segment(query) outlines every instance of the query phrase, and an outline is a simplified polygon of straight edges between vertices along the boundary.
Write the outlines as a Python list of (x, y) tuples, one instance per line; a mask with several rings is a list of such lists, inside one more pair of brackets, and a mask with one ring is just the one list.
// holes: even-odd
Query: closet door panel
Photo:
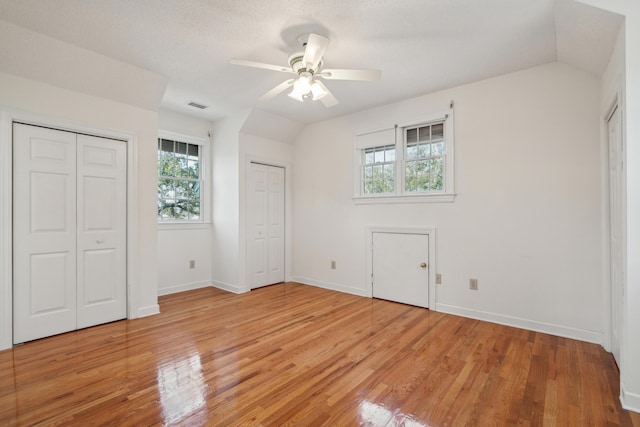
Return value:
[(78, 285), (77, 289), (78, 307), (78, 328), (85, 327), (126, 318), (126, 147), (125, 142), (83, 135), (78, 135), (78, 173), (77, 184), (78, 204), (77, 245)]
[(19, 343), (76, 329), (76, 205), (75, 182), (76, 156), (76, 134), (72, 133), (14, 123), (13, 130), (14, 143), (13, 148), (14, 174), (13, 203), (13, 251), (14, 343)]

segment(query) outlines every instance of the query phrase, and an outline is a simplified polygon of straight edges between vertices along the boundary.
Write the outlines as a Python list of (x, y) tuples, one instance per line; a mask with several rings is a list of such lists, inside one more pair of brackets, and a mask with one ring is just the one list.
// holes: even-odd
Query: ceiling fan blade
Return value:
[(348, 69), (324, 69), (319, 73), (315, 74), (315, 76), (319, 76), (325, 79), (332, 80), (330, 79), (339, 80), (350, 80), (373, 81), (380, 80), (381, 74), (381, 70), (370, 70)]
[(292, 86), (295, 81), (295, 79), (291, 79), (293, 80), (288, 80), (282, 83), (270, 90), (264, 94), (259, 98), (259, 101), (267, 101), (288, 89), (288, 88)]
[(275, 65), (257, 62), (245, 60), (237, 59), (232, 59), (230, 62), (231, 64), (251, 67), (264, 69), (276, 71), (289, 73), (296, 74), (291, 68)]
[(331, 107), (337, 105), (339, 102), (335, 96), (329, 91), (323, 83), (317, 80), (315, 81), (326, 93), (320, 100), (326, 108), (327, 107)]
[(328, 38), (310, 32), (307, 42), (303, 58), (303, 62), (307, 69), (316, 70), (325, 52), (330, 41)]

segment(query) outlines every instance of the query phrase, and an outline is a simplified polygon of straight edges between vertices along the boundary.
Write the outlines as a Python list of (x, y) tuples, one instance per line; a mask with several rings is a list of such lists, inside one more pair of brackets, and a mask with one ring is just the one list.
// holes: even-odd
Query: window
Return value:
[(355, 203), (395, 203), (418, 202), (449, 202), (454, 200), (453, 185), (453, 115), (451, 110), (447, 113), (421, 122), (395, 126), (359, 134), (356, 139), (356, 185), (354, 199)]
[(157, 213), (158, 221), (183, 221), (202, 222), (203, 195), (202, 188), (203, 181), (202, 172), (202, 145), (200, 144), (174, 138), (162, 138), (158, 138), (158, 184)]
[(439, 123), (417, 127), (404, 128), (405, 154), (405, 186), (404, 188), (406, 192), (421, 192), (442, 191), (444, 188), (444, 164), (443, 162), (445, 154), (444, 135), (444, 123)]
[(386, 193), (393, 193), (394, 189), (395, 175), (395, 145), (368, 148), (364, 150), (363, 185), (365, 194)]

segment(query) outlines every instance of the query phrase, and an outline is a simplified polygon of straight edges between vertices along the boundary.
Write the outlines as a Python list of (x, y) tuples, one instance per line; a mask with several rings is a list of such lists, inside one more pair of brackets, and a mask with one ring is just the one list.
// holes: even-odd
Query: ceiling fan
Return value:
[(320, 100), (327, 108), (336, 105), (338, 101), (319, 78), (330, 80), (349, 80), (372, 81), (380, 79), (381, 74), (380, 70), (338, 69), (322, 69), (324, 54), (330, 41), (327, 37), (311, 33), (299, 37), (298, 41), (302, 43), (304, 51), (294, 53), (288, 58), (289, 66), (287, 67), (239, 59), (231, 59), (232, 64), (265, 69), (297, 75), (297, 77), (283, 82), (260, 97), (259, 101), (266, 101), (291, 88), (293, 89), (288, 95), (292, 98), (301, 102), (307, 99)]

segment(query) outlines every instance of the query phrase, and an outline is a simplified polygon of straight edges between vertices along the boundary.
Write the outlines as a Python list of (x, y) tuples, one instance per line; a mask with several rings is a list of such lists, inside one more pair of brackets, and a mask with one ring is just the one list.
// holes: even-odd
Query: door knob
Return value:
[(96, 242), (99, 244), (103, 243), (103, 239), (102, 238), (98, 238)]
[(421, 269), (422, 268), (426, 268), (427, 267), (427, 263), (424, 262), (420, 264)]

